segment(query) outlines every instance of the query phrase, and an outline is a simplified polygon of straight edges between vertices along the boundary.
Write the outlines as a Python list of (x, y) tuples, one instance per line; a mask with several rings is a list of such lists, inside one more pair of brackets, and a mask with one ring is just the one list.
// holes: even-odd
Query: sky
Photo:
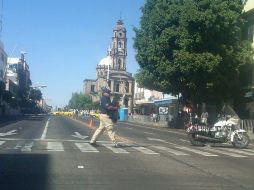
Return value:
[(96, 67), (100, 60), (107, 55), (107, 50), (111, 42), (111, 38), (113, 34), (113, 30), (116, 26), (117, 21), (122, 17), (127, 33), (127, 57), (126, 61), (127, 67), (127, 71), (135, 74), (139, 67), (135, 59), (135, 50), (133, 47), (133, 39), (136, 35), (133, 31), (133, 27), (139, 28), (140, 24), (141, 11), (140, 9), (144, 4), (146, 0), (0, 0), (3, 1), (3, 8), (1, 12), (3, 19), (1, 40), (4, 44), (5, 50), (9, 57), (20, 57), (21, 50), (26, 52), (25, 57), (30, 69), (30, 73), (33, 86), (46, 85), (47, 87), (41, 89), (44, 98), (49, 106), (60, 107), (67, 105), (73, 92), (83, 92), (83, 79), (96, 79)]

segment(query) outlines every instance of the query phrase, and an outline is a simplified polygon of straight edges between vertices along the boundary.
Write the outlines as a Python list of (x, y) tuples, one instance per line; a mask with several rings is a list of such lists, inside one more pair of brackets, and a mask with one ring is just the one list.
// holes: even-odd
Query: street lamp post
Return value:
[(44, 85), (40, 85), (36, 86), (31, 86), (29, 89), (28, 95), (27, 99), (29, 100), (31, 91), (31, 89), (36, 89), (45, 88), (48, 86)]

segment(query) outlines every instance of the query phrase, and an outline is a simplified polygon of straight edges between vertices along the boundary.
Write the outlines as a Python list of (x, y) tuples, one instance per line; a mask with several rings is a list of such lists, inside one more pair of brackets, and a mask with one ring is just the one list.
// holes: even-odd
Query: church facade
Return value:
[(96, 79), (85, 79), (83, 82), (83, 88), (84, 94), (88, 94), (92, 96), (94, 101), (99, 101), (99, 95), (101, 87), (106, 86), (111, 90), (112, 94), (119, 96), (123, 101), (123, 97), (127, 97), (128, 101), (128, 107), (133, 108), (134, 86), (134, 79), (131, 73), (127, 72), (126, 69), (127, 45), (126, 29), (125, 29), (123, 21), (121, 19), (117, 21), (117, 25), (113, 31), (112, 41), (107, 53), (107, 56), (100, 61), (97, 65), (96, 70)]

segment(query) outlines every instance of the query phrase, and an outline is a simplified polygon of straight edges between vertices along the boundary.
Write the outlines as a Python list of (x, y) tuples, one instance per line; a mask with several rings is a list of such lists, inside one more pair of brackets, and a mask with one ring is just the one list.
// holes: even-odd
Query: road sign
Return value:
[(159, 107), (159, 113), (160, 115), (164, 115), (168, 114), (168, 107)]

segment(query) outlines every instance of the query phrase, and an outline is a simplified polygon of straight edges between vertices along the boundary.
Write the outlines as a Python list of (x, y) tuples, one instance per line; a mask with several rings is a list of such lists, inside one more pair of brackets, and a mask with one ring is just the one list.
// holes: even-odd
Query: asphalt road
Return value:
[(252, 144), (245, 150), (234, 149), (231, 145), (221, 145), (210, 147), (192, 147), (183, 131), (177, 130), (150, 127), (127, 123), (118, 123), (116, 127), (117, 139), (122, 142), (123, 148), (113, 148), (112, 144), (106, 134), (100, 137), (97, 147), (91, 147), (88, 143), (91, 136), (98, 125), (98, 121), (94, 120), (91, 127), (90, 118), (79, 119), (50, 116), (31, 116), (18, 120), (0, 125), (0, 188), (4, 190), (12, 189), (27, 190), (85, 190), (95, 189), (120, 190), (171, 190), (254, 190), (253, 176), (254, 148)]

